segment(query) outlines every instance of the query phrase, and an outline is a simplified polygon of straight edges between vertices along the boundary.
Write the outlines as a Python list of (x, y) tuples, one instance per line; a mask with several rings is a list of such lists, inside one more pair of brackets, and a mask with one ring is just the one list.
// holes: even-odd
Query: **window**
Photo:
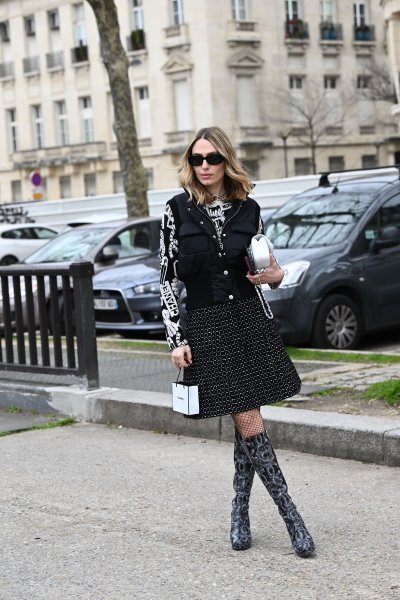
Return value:
[(68, 120), (65, 101), (55, 101), (56, 122), (57, 140), (58, 145), (63, 146), (68, 145), (69, 143)]
[(15, 181), (11, 181), (11, 194), (12, 202), (20, 202), (23, 200), (22, 195), (22, 184), (20, 180), (13, 180)]
[(192, 129), (191, 106), (189, 87), (188, 82), (185, 78), (181, 80), (177, 80), (173, 82), (175, 110), (175, 119), (176, 131), (189, 131)]
[(338, 78), (337, 76), (325, 75), (324, 78), (324, 89), (336, 89), (337, 87)]
[(295, 171), (295, 175), (298, 176), (304, 175), (308, 175), (313, 173), (311, 160), (308, 158), (295, 158), (294, 161)]
[(69, 176), (60, 176), (59, 180), (60, 194), (60, 198), (63, 199), (70, 198), (72, 197), (71, 190), (71, 177)]
[(73, 4), (73, 24), (75, 44), (77, 46), (86, 46), (87, 44), (86, 28), (84, 10), (84, 3)]
[(322, 23), (334, 23), (336, 20), (336, 11), (335, 0), (320, 0), (320, 4), (321, 20)]
[(248, 173), (250, 177), (253, 181), (259, 179), (259, 161), (257, 160), (243, 160), (242, 162)]
[(145, 171), (145, 175), (147, 183), (147, 189), (149, 190), (154, 189), (154, 180), (153, 169), (151, 168), (146, 168)]
[(298, 76), (290, 75), (289, 78), (289, 88), (292, 89), (302, 89), (303, 87), (303, 78), (302, 76)]
[(9, 148), (10, 152), (16, 152), (18, 149), (18, 128), (16, 110), (13, 108), (7, 110), (7, 118), (9, 137)]
[(248, 19), (248, 1), (246, 0), (231, 0), (232, 16), (233, 20), (244, 20)]
[(371, 77), (366, 75), (358, 75), (357, 78), (357, 89), (367, 89), (370, 87)]
[(82, 127), (82, 141), (86, 143), (92, 142), (94, 141), (93, 118), (91, 97), (87, 96), (80, 98), (81, 111)]
[(237, 114), (239, 127), (257, 127), (259, 124), (258, 111), (256, 101), (256, 94), (254, 88), (254, 76), (250, 75), (238, 75), (236, 78)]
[(332, 156), (328, 158), (329, 162), (329, 171), (343, 171), (345, 168), (345, 164), (344, 157), (342, 156)]
[(0, 22), (0, 38), (1, 42), (9, 42), (10, 40), (9, 21), (2, 21), (4, 22)]
[(361, 164), (362, 168), (373, 168), (377, 166), (378, 166), (377, 157), (376, 153), (371, 155), (363, 155), (361, 158)]
[(171, 24), (174, 25), (180, 25), (184, 23), (183, 4), (183, 0), (170, 0), (171, 20)]
[(147, 138), (151, 137), (151, 117), (149, 95), (149, 91), (147, 85), (142, 87), (136, 88), (136, 93), (138, 112), (138, 130), (140, 138)]
[(47, 12), (48, 21), (49, 29), (52, 30), (58, 30), (60, 29), (59, 18), (59, 14), (58, 9), (54, 9)]
[[(357, 256), (368, 252), (372, 240), (377, 239), (379, 230), (389, 225), (394, 226), (400, 229), (400, 195), (395, 195), (384, 203), (364, 227), (358, 245), (356, 252)], [(373, 167), (377, 165), (372, 165)]]
[(143, 30), (144, 28), (143, 4), (143, 0), (132, 0), (132, 9), (133, 25), (133, 29), (136, 30)]
[(286, 0), (285, 3), (286, 19), (287, 21), (299, 19), (300, 17), (299, 5), (299, 1), (297, 0)]
[(122, 174), (120, 171), (116, 171), (112, 173), (113, 183), (113, 193), (123, 193), (124, 191)]
[(44, 143), (43, 136), (43, 123), (41, 107), (40, 105), (31, 106), (32, 129), (33, 135), (33, 146), (36, 148), (42, 148)]
[(365, 0), (357, 0), (353, 4), (354, 27), (359, 27), (367, 24), (368, 22), (367, 6)]
[(84, 174), (84, 182), (85, 196), (95, 196), (97, 192), (96, 191), (96, 174), (92, 173), (88, 173), (90, 174)]
[(36, 227), (31, 229), (34, 238), (39, 239), (51, 239), (57, 235), (53, 230), (43, 227)]
[(31, 15), (24, 17), (24, 24), (25, 32), (27, 36), (35, 36), (35, 19), (34, 15)]

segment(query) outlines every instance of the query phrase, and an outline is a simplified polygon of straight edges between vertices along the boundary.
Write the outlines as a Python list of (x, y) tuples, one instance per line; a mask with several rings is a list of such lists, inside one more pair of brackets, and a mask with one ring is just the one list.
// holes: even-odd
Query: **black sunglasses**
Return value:
[(219, 153), (211, 153), (205, 156), (197, 154), (193, 154), (188, 157), (188, 161), (191, 166), (201, 166), (204, 160), (210, 165), (216, 165), (220, 164), (224, 161), (224, 157)]

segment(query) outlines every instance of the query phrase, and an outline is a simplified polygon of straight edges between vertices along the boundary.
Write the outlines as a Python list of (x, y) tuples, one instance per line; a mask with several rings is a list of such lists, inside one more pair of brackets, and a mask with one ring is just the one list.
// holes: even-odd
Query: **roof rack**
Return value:
[(399, 173), (399, 180), (400, 178), (400, 164), (394, 164), (390, 165), (378, 167), (374, 167), (355, 169), (344, 170), (330, 171), (324, 171), (319, 173), (320, 177), (319, 182), (319, 187), (330, 187), (331, 185), (329, 179), (329, 175), (334, 174), (353, 173), (361, 171), (374, 171), (386, 169), (397, 169)]

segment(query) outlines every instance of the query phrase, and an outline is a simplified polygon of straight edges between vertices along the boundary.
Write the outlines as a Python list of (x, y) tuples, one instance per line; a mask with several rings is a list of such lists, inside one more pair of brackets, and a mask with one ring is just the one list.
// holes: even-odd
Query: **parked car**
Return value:
[(164, 327), (161, 310), (159, 280), (160, 275), (159, 266), (159, 256), (142, 259), (139, 263), (120, 266), (104, 270), (93, 277), (94, 301), (96, 325), (97, 330), (114, 331), (129, 337), (133, 332), (146, 331), (163, 331)]
[(322, 175), (319, 186), (298, 195), (288, 201), (271, 216), (265, 226), (265, 232), (275, 246), (275, 254), (286, 275), (279, 289), (266, 292), (266, 296), (277, 319), (285, 342), (295, 344), (311, 344), (317, 347), (340, 349), (355, 349), (364, 334), (400, 325), (400, 182), (398, 174), (354, 179), (331, 186), (327, 174)]
[(116, 265), (158, 252), (159, 248), (160, 228), (160, 219), (156, 218), (146, 217), (88, 224), (64, 231), (40, 249), (26, 257), (23, 263), (30, 264), (55, 263), (81, 261), (90, 261), (94, 263), (95, 272)]
[[(158, 262), (160, 231), (160, 218), (155, 218), (146, 217), (88, 224), (71, 229), (61, 233), (47, 244), (26, 258), (23, 263), (29, 265), (85, 261), (93, 261), (95, 273), (99, 272), (118, 265), (128, 264), (132, 265), (143, 260), (148, 257), (157, 257)], [(62, 281), (58, 281), (60, 288), (59, 303), (59, 309), (62, 313), (63, 305), (61, 290)], [(51, 312), (49, 288), (46, 290), (49, 314)]]
[(0, 224), (0, 265), (3, 266), (14, 264), (21, 261), (30, 254), (45, 244), (57, 235), (58, 231), (50, 227), (37, 224), (38, 223), (25, 223), (23, 224)]

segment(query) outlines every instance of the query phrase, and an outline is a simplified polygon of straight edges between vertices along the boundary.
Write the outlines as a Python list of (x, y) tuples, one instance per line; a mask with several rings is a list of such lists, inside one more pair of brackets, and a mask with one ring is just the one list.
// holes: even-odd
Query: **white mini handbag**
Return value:
[[(274, 249), (272, 242), (264, 234), (258, 234), (253, 236), (248, 247), (246, 247), (247, 256), (246, 257), (246, 261), (250, 274), (257, 274), (261, 273), (270, 266), (271, 259)], [(273, 314), (269, 304), (263, 293), (261, 284), (256, 284), (255, 287), (265, 314), (268, 319), (273, 319)]]
[(253, 236), (248, 247), (246, 248), (252, 274), (256, 274), (260, 273), (270, 266), (271, 258), (271, 253), (273, 255), (274, 247), (271, 241), (264, 234), (258, 234)]
[(180, 368), (176, 381), (172, 383), (172, 407), (174, 411), (187, 415), (195, 415), (199, 414), (199, 401), (198, 386), (195, 384), (187, 384), (182, 381), (178, 381), (181, 370)]

